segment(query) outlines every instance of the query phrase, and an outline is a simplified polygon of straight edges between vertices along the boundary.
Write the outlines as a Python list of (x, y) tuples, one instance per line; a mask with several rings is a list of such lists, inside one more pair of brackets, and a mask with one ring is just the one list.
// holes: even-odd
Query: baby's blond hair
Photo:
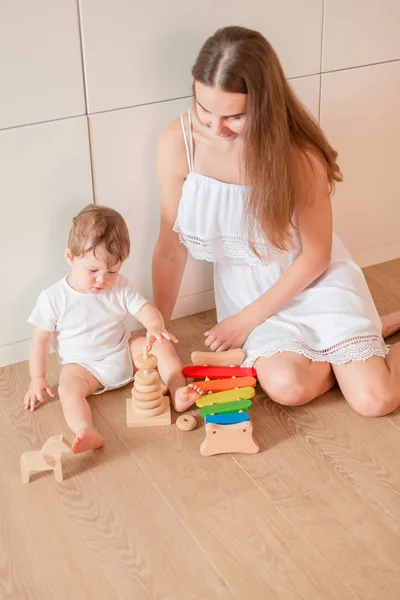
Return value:
[(85, 253), (93, 251), (95, 255), (96, 247), (103, 246), (110, 258), (109, 262), (115, 264), (119, 262), (123, 262), (129, 255), (130, 251), (130, 239), (128, 229), (125, 221), (121, 215), (113, 209), (103, 206), (91, 204), (80, 211), (77, 216), (73, 218), (72, 226), (69, 235), (68, 246), (73, 256), (82, 257)]

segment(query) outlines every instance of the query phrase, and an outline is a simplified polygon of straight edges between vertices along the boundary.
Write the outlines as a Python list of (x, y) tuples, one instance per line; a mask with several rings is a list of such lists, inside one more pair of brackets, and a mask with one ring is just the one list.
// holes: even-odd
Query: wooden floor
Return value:
[[(28, 366), (25, 362), (0, 370), (0, 599), (25, 600), (195, 599), (286, 600), (400, 599), (400, 412), (380, 419), (365, 419), (352, 412), (336, 388), (309, 406), (293, 409), (279, 407), (259, 393), (251, 416), (262, 452), (256, 455), (222, 455), (205, 459), (198, 451), (205, 432), (201, 423), (194, 432), (182, 433), (176, 427), (133, 429), (125, 427), (125, 402), (129, 388), (92, 398), (95, 423), (107, 441), (104, 449), (65, 459), (66, 481), (57, 484), (51, 474), (38, 474), (28, 486), (20, 482), (19, 461), (24, 450), (39, 448), (48, 437), (61, 431), (72, 439), (63, 419), (59, 401), (51, 401), (33, 414), (23, 411), (22, 398), (28, 383)], [(366, 269), (367, 279), (381, 314), (400, 308), (400, 260)], [(213, 312), (175, 321), (174, 332), (181, 337), (180, 352), (187, 362), (191, 350), (202, 348), (203, 333), (214, 319)], [(53, 356), (50, 361), (51, 384), (56, 386), (58, 369)]]

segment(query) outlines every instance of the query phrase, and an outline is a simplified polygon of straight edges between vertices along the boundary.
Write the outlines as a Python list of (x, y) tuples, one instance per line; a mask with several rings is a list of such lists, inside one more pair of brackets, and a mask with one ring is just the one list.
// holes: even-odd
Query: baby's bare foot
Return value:
[(72, 445), (72, 450), (75, 454), (80, 453), (85, 451), (99, 448), (104, 445), (104, 439), (98, 431), (94, 428), (89, 428), (91, 429), (86, 429), (78, 433)]
[(173, 401), (174, 407), (177, 412), (183, 412), (192, 406), (199, 397), (204, 392), (194, 384), (190, 384), (190, 385), (182, 387), (177, 390)]

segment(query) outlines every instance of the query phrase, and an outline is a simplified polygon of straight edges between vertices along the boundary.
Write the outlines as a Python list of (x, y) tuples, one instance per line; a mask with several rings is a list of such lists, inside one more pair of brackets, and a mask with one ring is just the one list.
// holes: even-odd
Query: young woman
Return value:
[[(242, 346), (248, 355), (243, 366), (255, 366), (260, 385), (271, 399), (281, 404), (296, 405), (307, 403), (330, 389), (337, 381), (348, 403), (362, 415), (377, 416), (392, 412), (400, 403), (400, 343), (389, 350), (382, 338), (400, 328), (400, 312), (384, 317), (383, 328), (361, 270), (332, 231), (332, 214), (330, 192), (341, 176), (336, 153), (317, 124), (298, 100), (287, 82), (275, 51), (260, 33), (240, 27), (227, 27), (219, 30), (205, 42), (193, 67), (194, 87), (194, 107), (167, 127), (160, 139), (158, 162), (161, 197), (161, 228), (153, 259), (154, 301), (168, 323), (175, 303), (188, 252), (195, 258), (213, 262), (218, 324), (205, 334), (205, 345), (214, 352)], [(175, 366), (175, 384), (182, 385), (177, 358), (165, 344), (161, 352), (170, 353)], [(181, 397), (176, 410), (184, 410), (194, 401), (195, 391)]]

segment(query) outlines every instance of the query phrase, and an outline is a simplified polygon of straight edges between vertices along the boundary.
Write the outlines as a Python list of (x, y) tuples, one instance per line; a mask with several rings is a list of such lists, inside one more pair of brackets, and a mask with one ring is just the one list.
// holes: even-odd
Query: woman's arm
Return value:
[(178, 118), (162, 134), (159, 144), (157, 162), (158, 176), (161, 199), (161, 218), (159, 235), (153, 255), (152, 268), (153, 293), (154, 303), (161, 313), (166, 324), (168, 324), (175, 305), (187, 258), (187, 250), (179, 241), (178, 235), (172, 230), (176, 218), (184, 180), (188, 172), (188, 167), (180, 123)]
[(332, 244), (332, 210), (326, 169), (322, 162), (312, 154), (308, 154), (309, 161), (304, 157), (298, 160), (299, 175), (296, 202), (296, 212), (302, 245), (302, 250), (298, 256), (272, 287), (244, 310), (253, 321), (256, 326), (276, 312), (285, 304), (305, 289), (324, 273), (330, 263)]
[(299, 255), (271, 288), (238, 314), (223, 321), (206, 333), (206, 345), (213, 350), (241, 346), (251, 331), (277, 311), (311, 284), (324, 273), (330, 263), (332, 242), (332, 211), (326, 170), (321, 160), (316, 158), (313, 154), (308, 154), (309, 161), (304, 157), (298, 157), (297, 162), (299, 173), (297, 180), (296, 209), (297, 220), (302, 244), (302, 249)]

